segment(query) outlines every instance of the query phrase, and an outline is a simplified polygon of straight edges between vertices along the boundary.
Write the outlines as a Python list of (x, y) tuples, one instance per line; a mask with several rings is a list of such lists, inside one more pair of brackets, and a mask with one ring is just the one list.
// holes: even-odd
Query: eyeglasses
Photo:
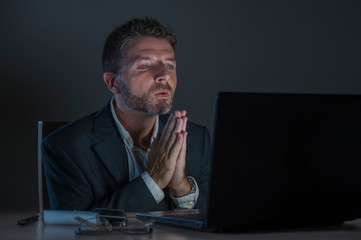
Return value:
[[(133, 221), (129, 222), (126, 220), (119, 222), (111, 222), (105, 218), (100, 219), (97, 221), (91, 221), (95, 219), (85, 219), (78, 217), (74, 218), (80, 222), (80, 227), (75, 230), (75, 234), (80, 235), (97, 235), (109, 233), (114, 232), (119, 232), (127, 234), (147, 234), (152, 233), (153, 229), (152, 228), (152, 222), (150, 221), (138, 222), (140, 221)], [(97, 222), (97, 224), (91, 223), (93, 222)]]

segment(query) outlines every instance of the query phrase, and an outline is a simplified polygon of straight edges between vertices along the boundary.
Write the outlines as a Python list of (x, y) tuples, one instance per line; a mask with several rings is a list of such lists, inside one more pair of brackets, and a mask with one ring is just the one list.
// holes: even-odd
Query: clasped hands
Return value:
[(191, 187), (187, 179), (185, 171), (186, 147), (186, 143), (187, 135), (186, 126), (188, 118), (185, 116), (187, 111), (183, 110), (181, 111), (176, 111), (171, 114), (161, 134), (159, 132), (151, 146), (151, 150), (149, 154), (147, 171), (148, 173), (161, 189), (163, 189), (168, 186), (171, 194), (178, 197), (185, 195), (190, 191)]

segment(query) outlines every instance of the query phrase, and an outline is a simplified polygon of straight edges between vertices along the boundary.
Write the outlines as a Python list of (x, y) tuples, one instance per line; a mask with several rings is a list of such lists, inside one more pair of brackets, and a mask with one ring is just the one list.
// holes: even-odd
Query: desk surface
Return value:
[(315, 239), (319, 240), (326, 239), (358, 240), (361, 239), (361, 219), (356, 220), (344, 223), (342, 226), (333, 228), (307, 229), (288, 230), (280, 231), (243, 233), (231, 234), (208, 233), (154, 224), (153, 227), (153, 233), (148, 235), (129, 235), (118, 232), (95, 236), (83, 236), (75, 235), (75, 230), (78, 226), (47, 225), (40, 220), (22, 227), (15, 225), (18, 220), (32, 216), (28, 213), (16, 213), (12, 214), (6, 213), (0, 213), (0, 239), (12, 240), (25, 239), (29, 240), (36, 239), (40, 239), (65, 240), (74, 239), (78, 240), (83, 239), (90, 239), (94, 240), (101, 239), (105, 239), (109, 240), (114, 239), (123, 239), (127, 240), (132, 239), (137, 239), (168, 240), (166, 239), (179, 240), (206, 239), (211, 240), (220, 239), (224, 240), (233, 239), (241, 239), (245, 240), (250, 239), (265, 240), (278, 239), (306, 239), (310, 240)]

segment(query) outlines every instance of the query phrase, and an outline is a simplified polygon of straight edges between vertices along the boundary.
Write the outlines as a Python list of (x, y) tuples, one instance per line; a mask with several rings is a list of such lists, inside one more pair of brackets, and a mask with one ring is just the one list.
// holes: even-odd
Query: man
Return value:
[(116, 28), (108, 37), (104, 46), (103, 57), (104, 81), (114, 96), (108, 104), (100, 111), (73, 122), (56, 131), (45, 139), (42, 146), (44, 165), (51, 207), (53, 209), (68, 209), (87, 210), (95, 207), (116, 208), (128, 211), (147, 211), (192, 208), (205, 208), (210, 166), (210, 134), (205, 128), (188, 121), (185, 110), (175, 111), (168, 116), (164, 115), (170, 111), (177, 83), (175, 53), (176, 37), (157, 21), (149, 18), (134, 19)]

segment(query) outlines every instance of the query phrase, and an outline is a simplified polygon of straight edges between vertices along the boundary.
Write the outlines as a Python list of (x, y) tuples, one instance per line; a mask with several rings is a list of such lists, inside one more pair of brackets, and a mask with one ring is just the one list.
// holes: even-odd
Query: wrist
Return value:
[(195, 187), (195, 185), (192, 178), (188, 178), (188, 177), (182, 181), (182, 185), (181, 183), (178, 188), (169, 188), (170, 190), (170, 195), (177, 198), (182, 197), (191, 193), (194, 191)]

